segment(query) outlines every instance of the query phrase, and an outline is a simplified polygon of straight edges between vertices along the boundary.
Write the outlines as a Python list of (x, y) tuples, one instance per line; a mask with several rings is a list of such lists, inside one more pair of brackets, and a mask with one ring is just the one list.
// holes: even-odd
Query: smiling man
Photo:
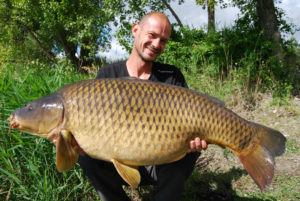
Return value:
[[(169, 38), (171, 34), (171, 26), (169, 20), (164, 14), (157, 12), (151, 12), (144, 16), (138, 24), (134, 24), (132, 28), (132, 33), (135, 39), (132, 52), (128, 60), (117, 63), (107, 65), (100, 69), (96, 78), (108, 78), (129, 77), (129, 76), (156, 82), (161, 82), (184, 87), (188, 87), (186, 82), (181, 72), (174, 66), (159, 63), (154, 61), (164, 50)], [(184, 183), (190, 174), (191, 174), (200, 151), (207, 148), (206, 141), (196, 138), (190, 141), (190, 153), (180, 160), (169, 164), (139, 167), (139, 171), (141, 175), (141, 181), (140, 185), (154, 185), (155, 189), (150, 200), (163, 201), (174, 201), (179, 200), (184, 188)], [(115, 201), (130, 200), (121, 186), (126, 184), (117, 172), (112, 163), (107, 162), (90, 158), (89, 156), (79, 156), (79, 163), (85, 173), (89, 178), (94, 186), (102, 201)]]

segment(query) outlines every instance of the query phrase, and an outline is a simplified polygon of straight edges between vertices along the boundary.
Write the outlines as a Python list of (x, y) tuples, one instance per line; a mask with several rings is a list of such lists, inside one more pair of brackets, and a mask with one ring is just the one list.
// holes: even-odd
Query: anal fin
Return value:
[(140, 179), (140, 174), (137, 167), (133, 166), (126, 165), (122, 163), (115, 159), (112, 159), (111, 162), (113, 163), (119, 174), (128, 184), (134, 188), (137, 188), (138, 184), (139, 185), (141, 178)]
[(74, 148), (71, 143), (73, 135), (68, 131), (64, 130), (62, 130), (59, 134), (56, 145), (56, 163), (57, 169), (59, 172), (63, 172), (73, 168), (78, 159), (78, 154), (76, 150)]

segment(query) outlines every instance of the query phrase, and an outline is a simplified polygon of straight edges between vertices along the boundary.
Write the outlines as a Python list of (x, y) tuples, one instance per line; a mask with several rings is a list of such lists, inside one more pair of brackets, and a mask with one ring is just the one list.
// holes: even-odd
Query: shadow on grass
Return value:
[[(192, 174), (188, 179), (185, 184), (185, 188), (180, 200), (181, 201), (216, 201), (214, 200), (223, 201), (274, 201), (277, 199), (269, 196), (271, 195), (266, 196), (251, 192), (247, 193), (244, 195), (233, 189), (233, 185), (237, 180), (243, 176), (248, 175), (246, 170), (234, 167), (227, 171), (228, 172), (213, 171), (208, 168), (208, 164), (215, 158), (212, 156), (210, 157), (200, 158), (196, 163), (195, 168)], [(154, 188), (153, 186), (144, 186), (136, 190), (132, 190), (127, 191), (133, 201), (149, 201)], [(250, 181), (254, 183), (249, 184), (249, 188), (255, 185), (254, 181)], [(248, 186), (248, 184), (241, 184), (240, 185), (244, 186)], [(237, 182), (236, 185), (239, 185)]]
[[(235, 168), (231, 168), (228, 172), (223, 173), (209, 172), (210, 171), (203, 172), (199, 172), (196, 168), (193, 173), (186, 183), (184, 192), (181, 201), (205, 201), (203, 200), (211, 201), (215, 200), (226, 201), (262, 201), (267, 199), (262, 199), (255, 197), (240, 197), (232, 187), (232, 183), (243, 175), (247, 175), (247, 171)], [(271, 200), (270, 198), (266, 200)]]
[[(244, 175), (248, 175), (246, 171), (238, 168), (233, 168), (228, 171), (224, 173), (212, 172), (208, 170), (204, 170), (200, 172), (196, 167), (195, 169), (185, 184), (185, 189), (180, 200), (183, 201), (216, 201), (214, 200), (223, 201), (272, 201), (277, 199), (270, 199), (266, 198), (262, 199), (257, 197), (254, 194), (253, 196), (241, 197), (234, 189), (233, 191), (232, 183)], [(154, 189), (153, 186), (145, 186), (147, 187), (142, 187), (137, 191), (128, 191), (132, 200), (137, 201), (143, 200), (144, 201), (149, 201), (151, 193)]]

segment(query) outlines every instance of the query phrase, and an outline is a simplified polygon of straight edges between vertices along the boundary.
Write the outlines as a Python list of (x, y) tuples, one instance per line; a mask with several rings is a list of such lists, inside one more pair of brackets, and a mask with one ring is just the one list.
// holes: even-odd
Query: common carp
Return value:
[(186, 155), (189, 148), (189, 141), (197, 136), (209, 143), (231, 148), (239, 158), (247, 171), (262, 191), (270, 183), (274, 174), (275, 164), (274, 157), (284, 153), (286, 139), (280, 132), (256, 123), (245, 120), (226, 107), (216, 98), (188, 89), (161, 83), (132, 79), (118, 78), (120, 79), (100, 79), (83, 81), (68, 85), (49, 95), (27, 104), (22, 108), (12, 113), (8, 119), (12, 128), (45, 138), (50, 139), (57, 137), (57, 154), (56, 163), (58, 171), (62, 172), (72, 168), (77, 161), (78, 155), (71, 143), (73, 137), (81, 148), (90, 156), (94, 158), (112, 162), (120, 175), (130, 186), (137, 187), (140, 181), (138, 166), (169, 163), (181, 159)]

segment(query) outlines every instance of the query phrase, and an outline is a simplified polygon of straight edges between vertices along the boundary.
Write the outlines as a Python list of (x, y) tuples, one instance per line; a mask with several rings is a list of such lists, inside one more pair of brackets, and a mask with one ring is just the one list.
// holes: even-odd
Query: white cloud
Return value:
[(118, 42), (114, 37), (111, 43), (111, 49), (109, 51), (105, 52), (98, 52), (98, 54), (100, 57), (104, 57), (109, 61), (114, 61), (122, 59), (124, 59), (128, 58), (129, 54), (123, 49), (122, 48)]
[[(286, 15), (285, 20), (286, 18), (287, 22), (290, 22), (296, 25), (296, 27), (300, 28), (300, 11), (299, 13), (300, 7), (300, 1), (298, 0), (283, 0), (282, 3), (277, 5), (277, 6), (281, 8), (285, 11)], [(300, 31), (297, 31), (294, 35), (299, 44), (300, 42)]]
[[(179, 17), (184, 25), (187, 25), (191, 27), (200, 28), (207, 26), (208, 17), (207, 16), (207, 11), (201, 8), (203, 7), (196, 4), (194, 0), (191, 1), (188, 1), (182, 5), (178, 5), (177, 2), (173, 2), (172, 1), (171, 6)], [(216, 17), (215, 21), (216, 21), (217, 28), (221, 28), (225, 26), (230, 26), (233, 22), (234, 19), (236, 19), (238, 12), (239, 14), (239, 9), (234, 7), (229, 7), (225, 9), (220, 9), (219, 5), (215, 11)], [(167, 15), (169, 16), (171, 22), (176, 22), (174, 18), (169, 11), (167, 11)]]

